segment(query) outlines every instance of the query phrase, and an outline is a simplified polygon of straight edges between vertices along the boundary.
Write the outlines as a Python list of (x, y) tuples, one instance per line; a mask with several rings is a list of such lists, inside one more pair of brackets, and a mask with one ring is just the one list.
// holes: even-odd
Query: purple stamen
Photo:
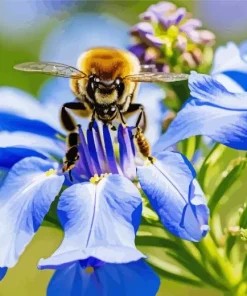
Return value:
[(93, 163), (91, 159), (87, 143), (86, 142), (84, 134), (80, 126), (79, 127), (79, 135), (81, 144), (79, 144), (78, 148), (80, 156), (82, 155), (83, 157), (81, 158), (85, 161), (83, 163), (90, 173), (93, 177), (95, 173), (96, 175), (96, 171), (94, 168)]
[(99, 161), (96, 149), (94, 138), (93, 131), (92, 129), (88, 129), (87, 132), (87, 136), (88, 146), (91, 156), (92, 159), (96, 170), (98, 175), (100, 175), (102, 174), (102, 170), (101, 170)]
[(131, 144), (132, 152), (135, 157), (135, 151), (136, 153), (135, 149), (134, 136), (132, 132), (132, 130), (135, 128), (133, 127), (127, 127), (128, 129), (129, 136)]
[(106, 157), (103, 146), (98, 125), (96, 121), (94, 121), (93, 130), (94, 128), (94, 133), (95, 137), (94, 137), (99, 160), (101, 169), (103, 173), (105, 173), (109, 172), (109, 169), (108, 169)]
[(128, 129), (121, 124), (120, 123), (118, 130), (119, 153), (120, 157), (120, 166), (122, 170), (124, 175), (128, 178), (131, 179), (135, 178), (136, 174), (136, 169), (134, 161), (134, 156), (133, 151), (131, 146), (131, 142)]
[(114, 153), (113, 144), (112, 146), (112, 141), (109, 130), (108, 126), (105, 123), (103, 127), (103, 132), (105, 147), (106, 155), (110, 172), (114, 174), (118, 174), (118, 171), (115, 157)]

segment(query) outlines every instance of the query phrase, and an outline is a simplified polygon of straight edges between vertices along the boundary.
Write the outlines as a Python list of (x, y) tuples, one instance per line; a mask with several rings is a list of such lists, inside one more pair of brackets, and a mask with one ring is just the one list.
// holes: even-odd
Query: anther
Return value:
[(91, 266), (89, 266), (85, 268), (85, 272), (88, 274), (92, 274), (94, 272), (94, 268)]

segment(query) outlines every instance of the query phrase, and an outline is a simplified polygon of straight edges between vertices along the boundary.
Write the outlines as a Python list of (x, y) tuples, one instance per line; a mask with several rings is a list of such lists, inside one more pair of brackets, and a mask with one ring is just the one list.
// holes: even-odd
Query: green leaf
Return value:
[(190, 160), (192, 160), (193, 157), (198, 145), (197, 138), (199, 137), (195, 136), (197, 137), (192, 137), (184, 140), (178, 145), (181, 146), (181, 150), (184, 155)]
[(224, 196), (224, 195), (231, 187), (237, 180), (241, 175), (246, 167), (246, 163), (247, 159), (244, 157), (239, 157), (231, 162), (227, 169), (223, 173), (223, 177), (220, 183), (212, 195), (208, 203), (209, 209), (210, 207), (210, 213), (212, 217), (215, 211), (215, 210)]
[(149, 255), (148, 260), (147, 258), (148, 263), (150, 263), (154, 269), (159, 275), (164, 277), (167, 279), (173, 280), (177, 282), (181, 282), (187, 284), (195, 286), (203, 286), (203, 282), (202, 282), (193, 276), (188, 274), (178, 267), (173, 264), (163, 261), (159, 258), (153, 255)]
[(187, 260), (179, 255), (177, 251), (175, 252), (169, 252), (168, 255), (172, 258), (178, 262), (194, 275), (204, 282), (206, 284), (219, 289), (228, 291), (228, 287), (221, 282), (220, 278), (215, 277), (215, 274), (211, 274), (208, 270), (205, 265), (203, 265), (200, 263), (195, 261)]
[(243, 208), (243, 212), (241, 213), (239, 225), (241, 229), (242, 228), (246, 229), (247, 227), (247, 205), (245, 204)]
[(205, 191), (205, 186), (206, 176), (209, 170), (219, 159), (227, 148), (227, 147), (217, 143), (205, 159), (197, 175), (197, 179), (199, 182), (203, 190)]

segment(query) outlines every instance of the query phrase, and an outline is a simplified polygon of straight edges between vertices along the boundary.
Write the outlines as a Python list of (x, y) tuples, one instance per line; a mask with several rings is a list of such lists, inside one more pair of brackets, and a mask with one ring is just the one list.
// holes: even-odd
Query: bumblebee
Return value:
[(145, 129), (146, 118), (143, 106), (134, 102), (138, 91), (139, 82), (171, 82), (184, 80), (188, 79), (188, 74), (183, 74), (156, 72), (147, 72), (147, 66), (141, 66), (139, 61), (135, 55), (128, 51), (120, 49), (101, 47), (91, 49), (81, 54), (77, 63), (77, 68), (59, 63), (51, 62), (30, 62), (17, 65), (13, 69), (29, 72), (40, 73), (61, 77), (70, 78), (70, 87), (76, 98), (75, 101), (66, 103), (61, 107), (61, 121), (63, 126), (67, 131), (72, 132), (76, 131), (77, 126), (72, 116), (68, 111), (69, 110), (80, 116), (85, 117), (91, 116), (91, 120), (89, 126), (91, 128), (96, 117), (106, 124), (111, 123), (116, 117), (125, 124), (125, 117), (139, 110), (142, 115), (142, 128)]
[(55, 76), (71, 78), (70, 83), (71, 89), (77, 99), (73, 102), (69, 102), (63, 105), (61, 111), (61, 121), (65, 129), (71, 132), (77, 128), (72, 116), (68, 113), (68, 109), (80, 116), (85, 117), (92, 116), (91, 123), (96, 117), (105, 123), (110, 123), (118, 116), (124, 123), (124, 117), (144, 107), (139, 104), (133, 102), (137, 94), (139, 82), (168, 82), (179, 81), (189, 79), (187, 74), (147, 72), (145, 66), (142, 68), (137, 57), (128, 51), (120, 49), (101, 47), (103, 48), (94, 48), (82, 53), (77, 62), (77, 68), (62, 64), (50, 62), (30, 62), (17, 65), (13, 69), (24, 71), (42, 73)]

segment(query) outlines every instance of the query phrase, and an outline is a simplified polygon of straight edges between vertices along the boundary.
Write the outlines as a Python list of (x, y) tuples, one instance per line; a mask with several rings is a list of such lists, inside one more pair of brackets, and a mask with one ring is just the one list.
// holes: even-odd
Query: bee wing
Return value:
[(141, 72), (150, 73), (150, 72), (152, 73), (157, 72), (157, 68), (155, 64), (142, 64), (140, 65), (141, 67)]
[(87, 76), (86, 74), (75, 68), (74, 67), (63, 64), (52, 62), (29, 62), (20, 64), (14, 66), (14, 69), (22, 71), (29, 72), (41, 73), (50, 75), (55, 76), (69, 78), (83, 78)]
[(170, 73), (156, 72), (157, 73), (143, 72), (139, 72), (141, 73), (126, 76), (125, 79), (127, 79), (136, 82), (172, 82), (186, 80), (190, 77), (189, 76), (188, 74)]

